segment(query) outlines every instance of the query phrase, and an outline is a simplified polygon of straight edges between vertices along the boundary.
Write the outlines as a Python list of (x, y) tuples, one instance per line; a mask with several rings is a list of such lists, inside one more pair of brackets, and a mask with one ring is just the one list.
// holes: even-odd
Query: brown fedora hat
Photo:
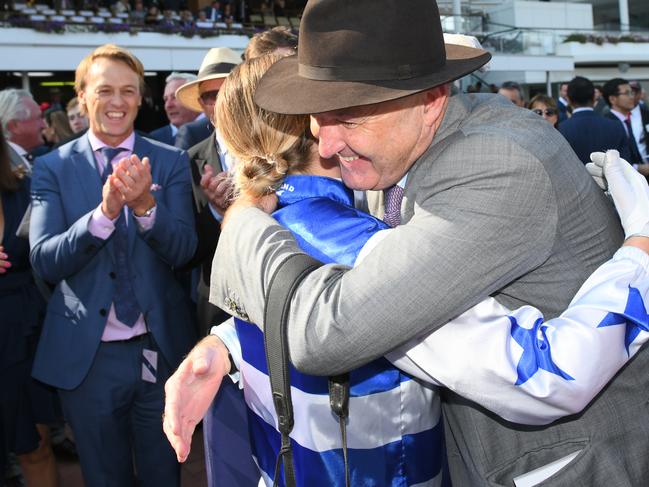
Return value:
[(437, 5), (434, 0), (310, 0), (306, 5), (301, 22), (297, 54), (278, 61), (263, 77), (255, 93), (255, 100), (263, 109), (286, 114), (310, 114), (375, 103), (401, 98), (460, 78), (479, 68), (490, 60), (491, 56), (487, 51), (459, 45), (445, 44)]

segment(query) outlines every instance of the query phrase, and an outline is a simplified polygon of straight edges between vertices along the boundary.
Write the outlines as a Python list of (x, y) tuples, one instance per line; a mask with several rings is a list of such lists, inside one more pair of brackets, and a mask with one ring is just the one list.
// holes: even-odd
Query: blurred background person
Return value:
[(626, 159), (629, 155), (629, 149), (626, 134), (620, 124), (615, 121), (607, 119), (595, 113), (593, 108), (595, 100), (595, 87), (589, 79), (577, 76), (568, 83), (568, 100), (572, 109), (572, 116), (559, 124), (559, 130), (569, 143), (583, 164), (590, 162), (590, 153), (616, 148), (622, 157)]
[(520, 107), (525, 107), (523, 91), (521, 87), (517, 82), (511, 81), (507, 81), (503, 83), (497, 93), (508, 98), (511, 102)]
[[(610, 119), (619, 122), (623, 127), (626, 133), (630, 152), (628, 162), (636, 166), (636, 168), (644, 162), (638, 146), (631, 121), (631, 112), (635, 107), (635, 100), (633, 92), (629, 83), (626, 79), (618, 78), (613, 78), (605, 83), (603, 87), (603, 95), (610, 108), (610, 112), (606, 116)], [(649, 166), (646, 171), (643, 167), (644, 175), (649, 174)]]
[(571, 109), (569, 105), (567, 93), (568, 83), (564, 82), (560, 84), (559, 91), (559, 96), (555, 102), (556, 107), (557, 106), (559, 117), (559, 123), (569, 118), (571, 114)]
[(556, 101), (551, 97), (544, 94), (537, 94), (529, 101), (528, 108), (533, 112), (542, 117), (553, 126), (557, 128), (559, 117)]
[(29, 242), (24, 238), (18, 237), (16, 233), (29, 205), (29, 179), (20, 167), (12, 167), (9, 151), (0, 126), (0, 314), (0, 385), (2, 392), (0, 399), (0, 474), (4, 475), (8, 452), (17, 454), (24, 479), (28, 487), (58, 487), (58, 477), (54, 455), (51, 448), (47, 424), (56, 420), (55, 397), (53, 392), (40, 383), (31, 378), (31, 368), (45, 310), (45, 303), (38, 290), (34, 281), (29, 260)]
[(86, 114), (81, 112), (78, 99), (75, 95), (68, 103), (66, 107), (68, 121), (73, 132), (76, 134), (84, 133), (88, 127), (88, 119)]
[(62, 110), (55, 109), (55, 110), (50, 109), (44, 113), (45, 128), (43, 130), (43, 135), (47, 144), (53, 147), (69, 139), (75, 135), (69, 124), (67, 114)]
[(631, 111), (631, 124), (640, 155), (644, 163), (649, 162), (649, 154), (647, 144), (649, 141), (648, 126), (649, 128), (649, 109), (644, 102), (644, 90), (638, 81), (630, 81), (629, 84), (632, 90), (634, 98), (634, 107)]
[(177, 133), (179, 128), (184, 125), (195, 120), (198, 116), (200, 112), (198, 112), (186, 107), (176, 99), (176, 90), (181, 86), (185, 84), (196, 80), (197, 76), (193, 74), (173, 72), (166, 79), (166, 83), (163, 95), (164, 109), (170, 123), (149, 133), (149, 137), (172, 146), (175, 145)]
[(27, 169), (27, 173), (31, 173), (31, 161), (33, 157), (32, 152), (44, 144), (42, 132), (45, 126), (40, 108), (28, 91), (10, 88), (0, 92), (0, 122), (7, 141), (12, 149), (22, 158), (23, 163)]
[(595, 85), (595, 102), (594, 109), (595, 113), (603, 116), (607, 114), (610, 110), (606, 101), (603, 95), (603, 87), (600, 85)]
[(219, 89), (225, 78), (234, 67), (241, 62), (241, 57), (234, 51), (226, 47), (211, 48), (202, 61), (197, 78), (193, 81), (185, 83), (177, 89), (176, 96), (182, 106), (196, 112), (203, 112), (194, 121), (186, 124), (180, 128), (176, 137), (176, 147), (187, 150), (203, 141), (213, 133), (214, 127), (212, 122), (214, 114), (214, 108)]

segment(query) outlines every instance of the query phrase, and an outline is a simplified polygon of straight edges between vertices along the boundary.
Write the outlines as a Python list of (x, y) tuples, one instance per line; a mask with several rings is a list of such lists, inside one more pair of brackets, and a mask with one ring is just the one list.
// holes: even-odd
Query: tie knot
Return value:
[(118, 154), (124, 151), (124, 149), (119, 147), (117, 148), (109, 147), (105, 146), (100, 149), (100, 151), (105, 160), (106, 165), (109, 165)]

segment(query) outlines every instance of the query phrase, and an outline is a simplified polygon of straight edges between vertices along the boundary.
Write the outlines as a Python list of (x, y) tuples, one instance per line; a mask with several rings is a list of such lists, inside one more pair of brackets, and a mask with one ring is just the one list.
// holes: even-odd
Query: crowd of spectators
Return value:
[[(164, 29), (175, 28), (210, 28), (214, 26), (222, 28), (241, 27), (243, 23), (256, 23), (256, 18), (250, 18), (251, 13), (259, 18), (282, 17), (289, 14), (296, 15), (304, 5), (297, 5), (292, 9), (287, 8), (285, 0), (266, 1), (256, 4), (238, 0), (215, 0), (205, 7), (197, 10), (192, 10), (186, 0), (51, 0), (47, 2), (35, 2), (57, 12), (87, 12), (111, 14), (129, 25), (154, 27), (159, 26)], [(9, 15), (17, 13), (15, 7), (11, 2), (6, 2), (0, 12)]]

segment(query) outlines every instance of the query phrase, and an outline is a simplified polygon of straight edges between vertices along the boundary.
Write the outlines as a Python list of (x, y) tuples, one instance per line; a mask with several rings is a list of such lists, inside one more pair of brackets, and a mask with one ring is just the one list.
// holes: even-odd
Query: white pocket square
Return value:
[(153, 183), (150, 188), (150, 191), (153, 192), (161, 189), (163, 187), (155, 183)]

